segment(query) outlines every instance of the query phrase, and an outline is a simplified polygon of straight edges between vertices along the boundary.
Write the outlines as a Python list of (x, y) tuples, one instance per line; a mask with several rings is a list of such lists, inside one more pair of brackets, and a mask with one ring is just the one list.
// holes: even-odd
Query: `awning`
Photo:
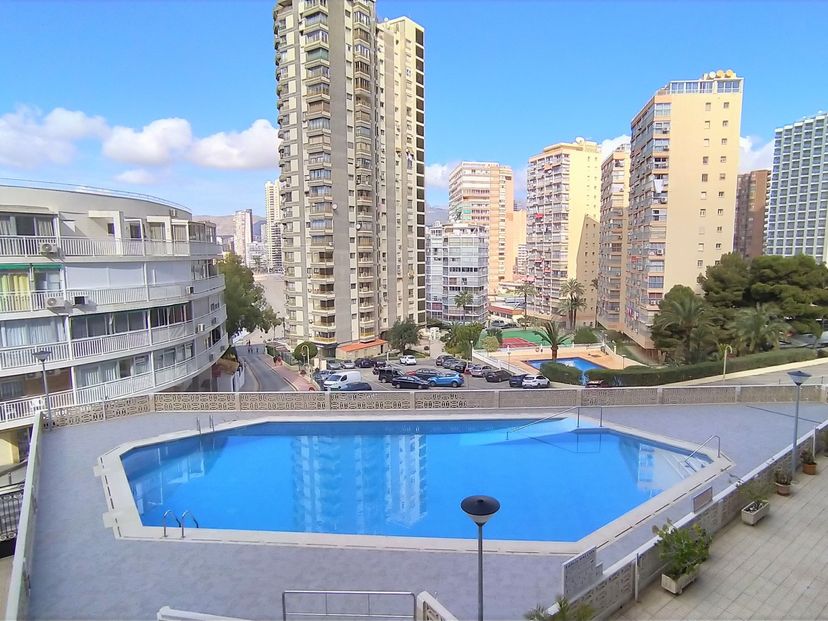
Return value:
[(61, 270), (61, 264), (47, 263), (45, 264), (0, 264), (0, 271), (15, 271), (28, 270), (32, 267), (35, 271), (50, 270)]

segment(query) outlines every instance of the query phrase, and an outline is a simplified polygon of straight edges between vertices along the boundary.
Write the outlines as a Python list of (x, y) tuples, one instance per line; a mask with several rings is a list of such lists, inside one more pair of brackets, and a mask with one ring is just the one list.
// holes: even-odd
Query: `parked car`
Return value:
[(452, 356), (443, 354), (437, 357), (435, 362), (436, 366), (441, 367), (439, 366), (444, 366), (445, 362), (450, 360), (454, 360), (456, 359)]
[(443, 367), (460, 373), (464, 373), (469, 363), (467, 361), (455, 359), (455, 360), (444, 362)]
[(322, 385), (325, 379), (333, 373), (328, 370), (316, 370), (312, 375), (313, 380), (317, 382), (318, 384)]
[(326, 368), (331, 371), (338, 371), (342, 369), (342, 364), (340, 361), (333, 359), (327, 361)]
[(384, 359), (376, 361), (372, 369), (372, 374), (378, 375), (380, 370), (392, 366), (392, 364)]
[(524, 380), (527, 376), (527, 374), (518, 374), (516, 375), (512, 375), (509, 379), (509, 386), (512, 388), (521, 388)]
[(353, 361), (347, 360), (342, 363), (342, 368), (345, 369), (354, 369), (355, 367), (355, 362)]
[(495, 319), (490, 322), (489, 326), (493, 328), (502, 328), (506, 323), (506, 321), (502, 319)]
[(370, 358), (360, 358), (355, 361), (355, 366), (358, 368), (369, 368), (373, 367), (377, 362)]
[(457, 388), (464, 385), (464, 380), (462, 376), (456, 373), (454, 374), (444, 374), (437, 376), (435, 376), (427, 380), (430, 386), (435, 387), (448, 387)]
[(550, 385), (549, 379), (542, 375), (527, 375), (523, 380), (522, 384), (522, 388), (542, 388), (549, 387)]
[(598, 380), (590, 380), (585, 383), (586, 388), (607, 388), (611, 387), (609, 383), (605, 380), (602, 379)]
[(418, 364), (416, 358), (412, 355), (401, 355), (399, 358), (399, 364), (409, 366)]
[(484, 377), (488, 371), (494, 370), (492, 366), (486, 365), (469, 365), (469, 371), (470, 375), (474, 377)]
[(371, 391), (372, 389), (371, 385), (368, 382), (360, 381), (358, 382), (351, 382), (347, 383), (340, 387), (339, 391)]
[(500, 369), (501, 370), (491, 370), (486, 373), (484, 377), (487, 382), (495, 383), (509, 380), (512, 376), (508, 371)]
[(388, 366), (378, 370), (378, 381), (384, 383), (388, 382), (402, 374), (400, 370), (390, 366)]
[(399, 375), (391, 380), (391, 385), (396, 388), (419, 389), (426, 389), (430, 387), (429, 381), (424, 380), (412, 375)]
[(407, 375), (414, 375), (422, 379), (428, 380), (432, 377), (443, 375), (443, 371), (435, 368), (427, 368), (427, 367), (407, 372)]
[(324, 390), (339, 390), (344, 385), (348, 383), (362, 381), (361, 375), (359, 371), (354, 370), (350, 371), (343, 371), (329, 375), (324, 381)]

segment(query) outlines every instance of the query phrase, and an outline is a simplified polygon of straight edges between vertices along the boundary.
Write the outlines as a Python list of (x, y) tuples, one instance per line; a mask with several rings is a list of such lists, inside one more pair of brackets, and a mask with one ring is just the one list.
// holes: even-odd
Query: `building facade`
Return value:
[(214, 224), (193, 221), (183, 206), (142, 196), (85, 189), (58, 189), (0, 186), (0, 419), (4, 422), (29, 416), (36, 410), (46, 411), (42, 367), (34, 352), (44, 352), (51, 410), (137, 394), (171, 390), (211, 390), (211, 368), (229, 345), (225, 330), (224, 277), (217, 273), (216, 260), (222, 251), (216, 241)]
[(280, 274), (284, 273), (282, 250), (282, 233), (280, 199), (278, 183), (267, 181), (265, 185), (265, 199), (266, 221), (262, 236), (265, 247), (266, 262), (268, 271)]
[(526, 278), (534, 284), (538, 293), (529, 300), (530, 312), (547, 319), (560, 319), (561, 286), (569, 279), (576, 278), (583, 285), (585, 306), (578, 314), (579, 322), (586, 323), (594, 320), (596, 294), (590, 283), (597, 276), (598, 260), (598, 226), (600, 210), (600, 165), (598, 144), (579, 138), (573, 143), (560, 143), (545, 148), (541, 153), (530, 158), (527, 171), (527, 253)]
[(375, 341), (399, 318), (425, 323), (425, 237), (424, 30), (406, 17), (378, 23), (373, 0), (354, 0), (351, 4), (318, 0), (279, 0), (274, 8), (279, 137), (280, 181), (288, 338), (292, 345), (308, 339), (321, 347), (324, 355), (333, 355), (338, 344)]
[(776, 130), (775, 135), (773, 170), (771, 178), (769, 200), (765, 230), (765, 252), (769, 254), (791, 256), (800, 253), (814, 257), (819, 262), (828, 263), (828, 146), (828, 113), (819, 113)]
[(253, 236), (253, 232), (252, 209), (238, 210), (234, 212), (234, 248), (236, 253), (241, 259), (244, 264), (249, 266), (247, 250), (249, 244), (254, 241)]
[(499, 283), (513, 280), (516, 245), (525, 242), (525, 212), (514, 213), (514, 181), (511, 167), (493, 162), (462, 162), (450, 173), (449, 186), (449, 214), (452, 221), (471, 223), (487, 227), (489, 238), (488, 288), (490, 293), (496, 292)]
[[(488, 311), (488, 251), (489, 235), (487, 226), (460, 222), (442, 224), (438, 222), (429, 229), (427, 240), (426, 282), (427, 294), (427, 312), (430, 317), (445, 322), (485, 322)], [(457, 305), (456, 296), (468, 293), (469, 297), (465, 305)]]
[[(515, 266), (513, 280), (525, 280), (526, 275), (528, 252), (526, 243), (516, 245)], [(524, 211), (523, 221), (525, 225), (526, 219), (526, 215)]]
[(608, 330), (623, 330), (625, 303), (625, 266), (627, 258), (627, 220), (629, 185), (630, 144), (624, 144), (613, 151), (603, 162), (601, 168), (601, 199), (599, 237), (598, 295), (598, 322)]
[(748, 173), (738, 175), (737, 180), (733, 251), (739, 253), (747, 260), (764, 254), (764, 232), (768, 195), (770, 188), (770, 170), (756, 170)]
[(646, 349), (654, 348), (650, 333), (653, 319), (665, 294), (676, 284), (697, 288), (697, 278), (708, 266), (716, 264), (724, 253), (732, 252), (735, 212), (743, 81), (730, 70), (705, 73), (701, 79), (674, 81), (659, 89), (631, 122), (630, 183), (628, 229), (628, 254), (626, 268), (625, 333)]

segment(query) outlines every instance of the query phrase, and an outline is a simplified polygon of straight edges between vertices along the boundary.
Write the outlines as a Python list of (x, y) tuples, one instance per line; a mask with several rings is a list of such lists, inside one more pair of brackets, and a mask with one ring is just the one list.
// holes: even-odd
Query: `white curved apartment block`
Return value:
[[(0, 428), (12, 426), (45, 406), (43, 376), (34, 352), (49, 351), (45, 366), (52, 409), (143, 393), (192, 388), (209, 391), (212, 364), (226, 349), (224, 282), (214, 262), (221, 252), (213, 224), (192, 221), (190, 213), (181, 206), (150, 197), (84, 188), (6, 186), (0, 182), (0, 413)], [(0, 436), (0, 464), (4, 445)]]

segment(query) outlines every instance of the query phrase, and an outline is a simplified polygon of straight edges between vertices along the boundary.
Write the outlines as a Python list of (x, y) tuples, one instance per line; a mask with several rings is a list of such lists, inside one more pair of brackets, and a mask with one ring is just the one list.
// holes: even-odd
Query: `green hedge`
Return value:
[[(604, 380), (612, 386), (652, 386), (685, 381), (718, 375), (722, 372), (722, 361), (709, 361), (692, 365), (656, 369), (647, 367), (632, 367), (623, 370), (593, 369), (586, 372), (590, 380)], [(817, 354), (811, 349), (786, 349), (729, 358), (727, 368), (728, 372), (736, 372), (815, 359)]]
[(597, 343), (600, 341), (591, 328), (583, 326), (576, 330), (573, 340), (574, 344), (592, 344)]
[(820, 358), (828, 358), (828, 349), (821, 349), (817, 350), (817, 357)]
[(584, 377), (582, 371), (574, 367), (554, 362), (547, 362), (542, 365), (541, 369), (541, 373), (551, 381), (556, 382), (570, 384), (581, 385)]

